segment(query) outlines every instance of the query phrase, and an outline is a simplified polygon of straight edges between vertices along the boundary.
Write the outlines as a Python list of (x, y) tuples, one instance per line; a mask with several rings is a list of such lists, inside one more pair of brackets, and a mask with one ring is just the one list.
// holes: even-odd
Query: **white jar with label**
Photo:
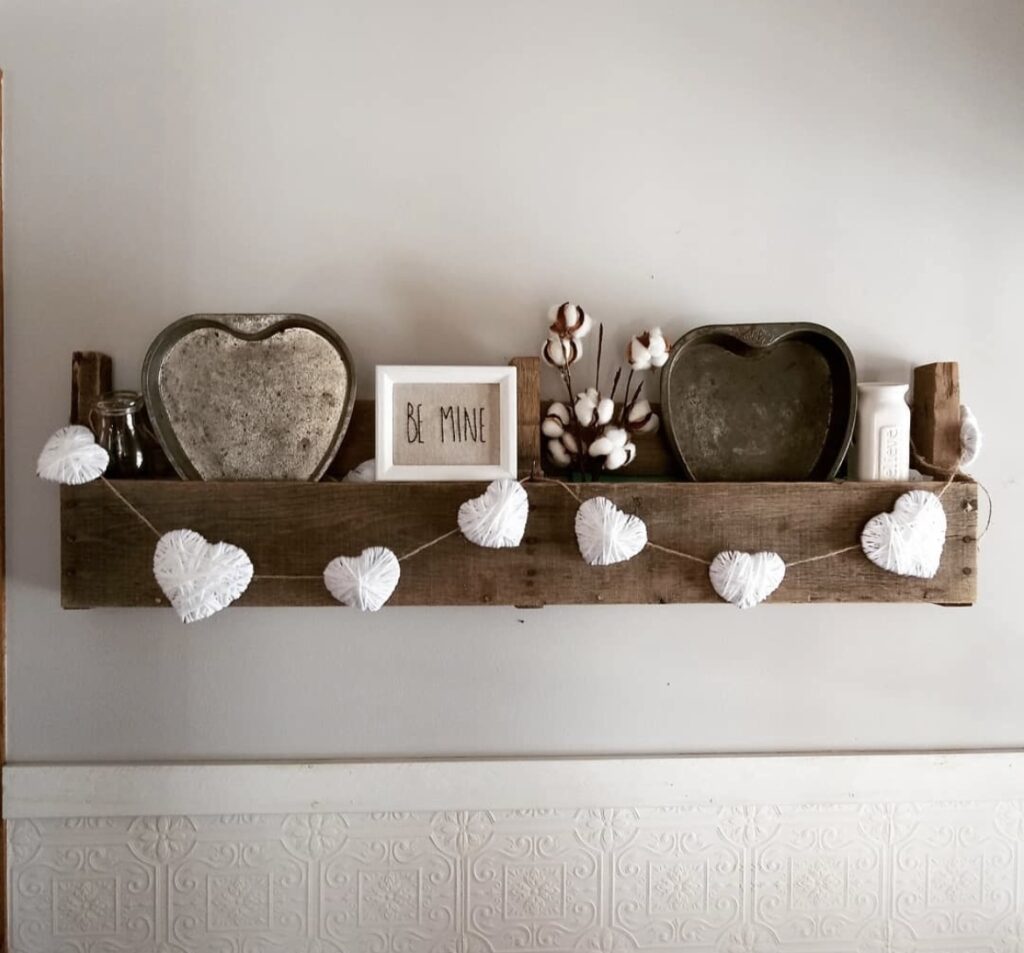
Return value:
[(857, 384), (858, 402), (855, 436), (853, 478), (863, 481), (905, 481), (909, 479), (910, 461), (910, 410), (905, 398), (910, 385), (870, 382)]

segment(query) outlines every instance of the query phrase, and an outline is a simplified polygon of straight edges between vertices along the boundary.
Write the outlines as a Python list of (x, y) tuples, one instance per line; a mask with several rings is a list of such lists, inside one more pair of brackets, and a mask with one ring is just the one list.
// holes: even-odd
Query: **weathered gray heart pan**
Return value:
[(696, 481), (824, 481), (835, 477), (847, 453), (853, 433), (856, 408), (856, 370), (851, 352), (840, 336), (824, 326), (811, 323), (770, 323), (735, 325), (711, 325), (695, 329), (677, 341), (661, 376), (662, 408), (668, 440), (686, 477)]
[(301, 314), (194, 314), (172, 323), (153, 341), (143, 362), (142, 385), (152, 424), (169, 459), (181, 478), (204, 480), (318, 480), (333, 460), (348, 427), (355, 401), (356, 379), (351, 355), (341, 337), (323, 321)]

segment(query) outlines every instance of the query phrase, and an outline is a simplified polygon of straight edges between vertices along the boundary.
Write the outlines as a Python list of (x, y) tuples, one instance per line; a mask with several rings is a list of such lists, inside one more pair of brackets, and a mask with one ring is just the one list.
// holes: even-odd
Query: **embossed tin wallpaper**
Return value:
[(206, 953), (259, 950), (286, 953), (513, 953), (524, 951), (779, 953), (789, 951), (852, 953), (1013, 953), (1024, 948), (1022, 862), (1024, 807), (1021, 802), (748, 804), (719, 808), (680, 807), (355, 814), (164, 816), (17, 821), (10, 828), (12, 942), (18, 951)]

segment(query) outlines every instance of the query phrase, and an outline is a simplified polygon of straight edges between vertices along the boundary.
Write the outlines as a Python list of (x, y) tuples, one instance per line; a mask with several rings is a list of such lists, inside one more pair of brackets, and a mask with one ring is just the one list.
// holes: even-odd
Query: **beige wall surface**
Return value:
[[(1019, 2), (515, 2), (71, 2), (0, 0), (0, 65), (6, 71), (10, 758), (21, 761), (985, 746), (1024, 745), (1024, 618), (1019, 607), (1019, 534), (1024, 523), (1019, 383), (1024, 334), (1024, 6)], [(559, 609), (388, 609), (369, 617), (342, 610), (235, 610), (186, 629), (167, 611), (61, 611), (57, 492), (32, 476), (39, 445), (67, 415), (70, 350), (93, 347), (113, 354), (118, 386), (135, 386), (147, 344), (170, 320), (195, 311), (303, 311), (328, 321), (347, 339), (368, 395), (375, 363), (493, 363), (538, 348), (545, 308), (568, 297), (584, 303), (621, 344), (636, 327), (660, 323), (672, 337), (708, 321), (813, 320), (835, 327), (855, 351), (862, 377), (906, 379), (913, 363), (959, 359), (966, 397), (986, 429), (987, 447), (977, 472), (997, 501), (993, 528), (983, 544), (977, 608), (770, 606), (744, 613), (725, 606)]]

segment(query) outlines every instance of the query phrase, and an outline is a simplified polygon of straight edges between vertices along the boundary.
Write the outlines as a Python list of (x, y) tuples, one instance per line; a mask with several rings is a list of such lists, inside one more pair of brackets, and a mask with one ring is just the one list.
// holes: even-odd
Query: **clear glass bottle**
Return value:
[(909, 479), (910, 461), (910, 427), (911, 413), (905, 398), (910, 385), (872, 382), (857, 384), (858, 394), (857, 419), (855, 433), (854, 478), (861, 481), (905, 481)]
[(110, 461), (105, 475), (115, 478), (138, 478), (146, 472), (150, 454), (147, 429), (143, 420), (144, 400), (142, 395), (133, 391), (114, 391), (100, 396), (90, 413), (90, 421), (98, 443), (108, 451)]

